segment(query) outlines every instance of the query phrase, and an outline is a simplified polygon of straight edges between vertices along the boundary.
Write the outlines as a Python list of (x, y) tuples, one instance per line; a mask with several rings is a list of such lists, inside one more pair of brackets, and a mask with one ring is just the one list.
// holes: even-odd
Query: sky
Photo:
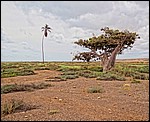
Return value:
[(1, 61), (42, 61), (41, 45), (43, 32), (42, 33), (41, 28), (47, 24), (52, 28), (52, 32), (48, 34), (48, 38), (44, 38), (44, 47), (45, 61), (72, 61), (73, 56), (78, 52), (88, 51), (88, 50), (73, 43), (79, 39), (87, 39), (93, 36), (93, 32), (97, 36), (101, 35), (100, 29), (107, 26), (112, 29), (118, 29), (122, 31), (126, 29), (132, 32), (138, 33), (141, 38), (135, 41), (132, 49), (127, 49), (123, 51), (123, 54), (117, 56), (117, 59), (143, 58), (149, 58), (149, 1), (1, 1)]

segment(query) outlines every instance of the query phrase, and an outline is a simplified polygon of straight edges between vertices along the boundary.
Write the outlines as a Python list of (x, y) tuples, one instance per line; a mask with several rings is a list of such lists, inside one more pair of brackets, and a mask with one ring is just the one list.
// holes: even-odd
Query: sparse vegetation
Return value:
[(120, 76), (116, 74), (106, 73), (102, 73), (101, 76), (97, 77), (97, 80), (110, 80), (108, 81), (116, 80), (125, 81), (126, 79), (125, 78)]
[(94, 86), (87, 89), (88, 94), (89, 93), (100, 93), (104, 92), (104, 89), (102, 87), (98, 86)]
[(61, 75), (60, 78), (63, 79), (73, 79), (78, 78), (78, 75)]
[(77, 78), (81, 76), (82, 77), (91, 78), (95, 78), (99, 80), (119, 80), (121, 81), (126, 80), (126, 77), (133, 77), (134, 79), (149, 80), (149, 66), (148, 62), (146, 63), (136, 62), (126, 63), (122, 62), (124, 63), (117, 62), (114, 68), (108, 72), (102, 72), (103, 69), (102, 66), (99, 66), (99, 62), (56, 62), (45, 62), (44, 64), (40, 62), (2, 62), (1, 65), (1, 78), (11, 77), (25, 75), (32, 75), (36, 74), (33, 72), (36, 70), (56, 70), (62, 72), (62, 74), (58, 78), (64, 80)]
[(141, 81), (139, 80), (134, 79), (130, 82), (133, 83), (141, 83)]
[(1, 106), (1, 114), (4, 115), (5, 115), (17, 112), (31, 110), (31, 109), (35, 109), (37, 107), (24, 103), (23, 100), (10, 99), (11, 100), (6, 100), (5, 103), (4, 102)]
[(1, 94), (9, 93), (13, 92), (26, 91), (33, 91), (35, 89), (42, 89), (52, 86), (51, 84), (41, 83), (37, 84), (39, 83), (35, 84), (34, 83), (30, 84), (18, 84), (20, 85), (16, 84), (12, 84), (6, 85), (1, 86)]
[[(10, 69), (13, 72), (9, 72), (10, 74), (14, 72), (13, 70), (20, 70), (22, 71), (26, 69), (38, 73), (36, 76), (21, 77), (15, 78), (2, 78), (1, 91), (2, 97), (1, 104), (1, 111), (2, 115), (1, 120), (6, 121), (11, 120), (15, 121), (16, 120), (37, 120), (38, 117), (40, 121), (41, 120), (48, 120), (47, 116), (51, 117), (55, 116), (59, 118), (61, 111), (56, 108), (66, 106), (67, 110), (71, 111), (74, 108), (79, 108), (76, 110), (80, 110), (84, 107), (79, 104), (74, 104), (74, 103), (84, 102), (86, 107), (87, 107), (92, 111), (88, 113), (95, 112), (95, 109), (91, 109), (91, 104), (95, 106), (92, 108), (97, 108), (96, 111), (98, 114), (100, 109), (97, 107), (104, 106), (103, 112), (108, 111), (108, 114), (114, 114), (112, 109), (116, 105), (122, 103), (132, 104), (133, 102), (137, 103), (141, 103), (145, 106), (148, 102), (148, 98), (143, 95), (139, 97), (139, 93), (148, 95), (148, 81), (142, 81), (148, 79), (149, 79), (148, 68), (140, 68), (148, 66), (148, 63), (134, 62), (127, 63), (125, 62), (117, 62), (114, 68), (107, 72), (102, 72), (101, 67), (98, 62), (45, 62), (44, 64), (39, 62), (13, 62), (13, 63), (6, 65), (6, 63), (2, 63), (1, 70), (4, 72)], [(37, 89), (42, 89), (46, 87), (38, 82), (37, 81), (43, 80), (43, 83), (54, 84), (57, 86), (51, 89), (40, 90), (34, 91)], [(127, 115), (130, 109), (132, 106), (128, 106), (122, 104), (123, 106), (116, 107), (116, 111), (120, 110), (126, 111), (126, 114)], [(25, 101), (20, 102), (17, 99), (13, 101), (5, 102), (8, 98), (15, 98), (13, 97), (20, 99), (24, 98)], [(69, 82), (55, 83), (50, 83), (54, 81), (60, 81), (67, 80)], [(37, 70), (59, 70), (59, 72), (54, 71), (34, 71)], [(35, 107), (30, 106), (28, 103), (34, 103)], [(137, 104), (136, 103), (136, 108), (139, 108), (141, 104)], [(27, 111), (32, 109), (33, 108), (37, 110), (33, 111)], [(28, 84), (31, 80), (34, 84)], [(36, 109), (40, 104), (42, 106), (38, 109)], [(76, 78), (79, 78), (75, 80), (68, 80), (69, 79), (73, 79)], [(115, 82), (104, 82), (112, 80)], [(119, 80), (121, 82), (117, 82), (113, 80)], [(132, 101), (131, 97), (134, 97), (134, 101)], [(112, 99), (112, 104), (108, 105)], [(144, 115), (148, 113), (146, 112), (141, 116), (146, 116)], [(51, 82), (44, 82), (44, 80)], [(105, 80), (103, 81), (97, 81), (99, 80)], [(20, 92), (25, 90), (26, 92)], [(6, 93), (12, 93), (10, 94), (4, 94)], [(73, 104), (75, 106), (69, 106)], [(132, 109), (135, 109), (134, 105)], [(144, 108), (140, 110), (146, 110)], [(95, 116), (99, 116), (96, 113)], [(18, 93), (14, 92), (21, 91)], [(29, 93), (28, 91), (33, 91)], [(127, 109), (122, 109), (126, 107)], [(141, 111), (140, 116), (143, 111)], [(21, 112), (19, 113), (14, 113), (16, 112)], [(136, 117), (132, 119), (137, 119)], [(34, 78), (37, 76), (37, 79)], [(134, 117), (134, 114), (131, 116)], [(121, 80), (128, 80), (124, 81)]]
[(53, 109), (49, 111), (48, 114), (51, 115), (58, 113), (59, 113), (59, 110)]
[(5, 102), (3, 106), (2, 104), (2, 109), (1, 110), (3, 115), (8, 114), (12, 114), (10, 113), (16, 112), (14, 111), (22, 107), (23, 105), (23, 101), (22, 101), (11, 99), (9, 102), (7, 100), (6, 104)]
[(35, 74), (33, 70), (27, 69), (15, 69), (17, 68), (13, 69), (15, 68), (9, 68), (11, 69), (7, 69), (1, 70), (1, 77), (4, 78), (8, 77), (21, 76), (30, 75), (34, 75)]

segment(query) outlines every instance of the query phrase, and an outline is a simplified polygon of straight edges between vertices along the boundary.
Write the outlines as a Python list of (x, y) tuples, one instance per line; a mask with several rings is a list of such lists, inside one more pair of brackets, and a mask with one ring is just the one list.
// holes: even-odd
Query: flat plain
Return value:
[[(99, 62), (93, 62), (89, 63), (81, 62), (48, 62), (44, 63), (36, 62), (5, 62), (1, 63), (1, 120), (4, 121), (148, 121), (149, 119), (149, 60), (144, 59), (126, 60), (117, 60), (115, 68), (109, 73), (102, 73), (99, 66)], [(26, 72), (26, 74), (22, 74)]]

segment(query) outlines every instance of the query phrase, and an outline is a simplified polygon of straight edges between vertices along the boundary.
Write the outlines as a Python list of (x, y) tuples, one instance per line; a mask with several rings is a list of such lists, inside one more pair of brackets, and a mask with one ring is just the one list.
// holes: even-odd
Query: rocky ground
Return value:
[[(1, 94), (1, 103), (3, 104), (5, 100), (13, 98), (14, 99), (22, 100), (26, 103), (32, 105), (37, 107), (31, 110), (23, 111), (1, 116), (1, 120), (20, 121), (121, 121), (127, 120), (130, 121), (149, 121), (149, 80), (144, 80), (139, 83), (131, 83), (131, 81), (103, 81), (97, 80), (93, 78), (84, 78), (82, 77), (75, 79), (65, 81), (55, 82), (46, 81), (47, 78), (57, 76), (61, 73), (57, 71), (42, 70), (38, 70), (40, 71), (36, 71), (36, 75), (25, 76), (21, 76), (8, 78), (1, 78), (1, 85), (7, 84), (18, 83), (16, 84), (25, 83), (23, 84), (33, 83), (44, 82), (55, 85), (44, 89), (36, 90), (31, 92), (27, 91), (16, 92), (4, 94)], [(101, 87), (103, 92), (101, 93), (88, 93), (87, 90), (91, 87), (97, 86)]]

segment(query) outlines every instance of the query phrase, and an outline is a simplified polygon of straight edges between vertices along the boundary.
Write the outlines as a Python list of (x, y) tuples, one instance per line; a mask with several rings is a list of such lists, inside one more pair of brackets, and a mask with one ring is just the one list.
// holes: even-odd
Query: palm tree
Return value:
[(45, 26), (41, 28), (42, 30), (43, 31), (44, 31), (42, 39), (42, 52), (43, 64), (44, 62), (44, 51), (43, 44), (44, 36), (47, 37), (48, 33), (48, 31), (51, 32), (50, 30), (51, 28), (46, 24)]

